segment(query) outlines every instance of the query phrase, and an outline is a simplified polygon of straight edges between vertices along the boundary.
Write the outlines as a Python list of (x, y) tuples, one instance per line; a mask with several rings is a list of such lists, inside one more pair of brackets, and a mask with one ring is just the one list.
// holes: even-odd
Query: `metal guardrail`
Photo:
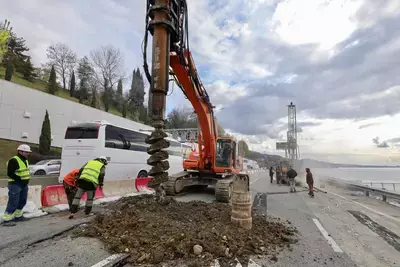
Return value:
[(381, 189), (363, 185), (359, 184), (356, 184), (345, 181), (339, 181), (335, 179), (329, 178), (330, 179), (325, 179), (328, 183), (337, 184), (335, 185), (342, 186), (344, 185), (350, 188), (358, 189), (359, 190), (365, 192), (365, 195), (369, 197), (370, 193), (375, 193), (382, 196), (382, 200), (386, 202), (388, 197), (389, 198), (399, 200), (400, 200), (400, 194), (395, 192), (388, 191), (384, 189)]
[(384, 184), (385, 185), (392, 185), (393, 189), (393, 191), (396, 191), (396, 185), (400, 186), (400, 182), (381, 182), (367, 181), (369, 182), (363, 181), (363, 185), (371, 185), (372, 188), (373, 186), (373, 185), (377, 184), (381, 185), (381, 189), (385, 190)]

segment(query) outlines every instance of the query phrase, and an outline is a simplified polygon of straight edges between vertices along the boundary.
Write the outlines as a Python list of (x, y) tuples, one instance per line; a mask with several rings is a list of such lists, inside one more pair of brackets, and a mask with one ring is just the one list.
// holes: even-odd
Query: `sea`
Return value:
[(316, 180), (320, 177), (330, 177), (347, 181), (351, 182), (362, 183), (362, 184), (378, 188), (384, 188), (393, 191), (400, 192), (400, 168), (355, 168), (344, 167), (342, 168), (315, 168), (311, 169), (312, 173)]

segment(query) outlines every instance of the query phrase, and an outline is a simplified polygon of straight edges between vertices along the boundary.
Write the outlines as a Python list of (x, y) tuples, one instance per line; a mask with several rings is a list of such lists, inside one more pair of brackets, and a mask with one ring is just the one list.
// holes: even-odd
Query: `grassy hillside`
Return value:
[[(15, 156), (17, 152), (16, 150), (19, 145), (23, 143), (23, 142), (8, 140), (4, 139), (0, 139), (0, 177), (2, 177), (6, 176), (6, 163), (11, 157)], [(52, 147), (50, 152), (49, 155), (44, 156), (39, 154), (38, 152), (39, 150), (38, 145), (34, 144), (25, 143), (25, 144), (29, 144), (33, 152), (31, 156), (30, 157), (30, 163), (33, 164), (43, 159), (52, 158), (61, 158), (61, 148), (56, 148)]]
[[(17, 84), (45, 92), (47, 93), (47, 82), (44, 81), (39, 79), (34, 79), (34, 81), (32, 82), (28, 81), (23, 78), (22, 74), (15, 72), (14, 71), (11, 81)], [(69, 96), (69, 91), (64, 89), (60, 88), (56, 94), (56, 96), (72, 101), (76, 102), (80, 102), (77, 98)], [(122, 117), (122, 114), (113, 106), (111, 106), (108, 112), (114, 115), (116, 115)], [(4, 79), (5, 75), (5, 68), (1, 66), (0, 67), (0, 79)], [(90, 105), (90, 100), (87, 101), (82, 104), (89, 105)], [(100, 104), (100, 108), (103, 109), (104, 107), (101, 102)], [(133, 119), (132, 117), (128, 116), (128, 119)]]
[[(39, 79), (36, 79), (32, 82), (28, 81), (24, 79), (23, 78), (22, 74), (14, 72), (13, 76), (11, 81), (17, 84), (25, 86), (31, 88), (39, 90), (45, 92), (47, 92), (47, 84), (46, 82)], [(78, 102), (78, 99), (75, 98), (70, 96), (68, 91), (63, 89), (61, 89), (55, 94), (58, 96), (71, 101)], [(0, 67), (0, 78), (4, 80), (5, 74), (5, 69), (4, 67)]]

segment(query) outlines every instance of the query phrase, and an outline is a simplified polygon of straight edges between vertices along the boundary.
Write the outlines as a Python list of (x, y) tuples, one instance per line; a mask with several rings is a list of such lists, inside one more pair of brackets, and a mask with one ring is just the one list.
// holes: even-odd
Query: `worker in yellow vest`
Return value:
[(71, 213), (68, 219), (73, 219), (75, 214), (78, 210), (79, 205), (82, 197), (85, 192), (87, 193), (87, 196), (85, 208), (85, 215), (92, 215), (91, 211), (92, 209), (93, 201), (97, 187), (98, 186), (102, 187), (104, 179), (105, 173), (105, 166), (108, 164), (107, 159), (104, 155), (95, 159), (88, 161), (80, 170), (76, 182), (77, 190), (75, 194), (74, 198), (72, 202)]
[(27, 158), (30, 154), (32, 152), (29, 146), (24, 143), (17, 148), (18, 154), (10, 159), (6, 164), (7, 168), (8, 184), (8, 201), (6, 209), (2, 217), (3, 225), (6, 226), (15, 226), (14, 221), (20, 221), (27, 220), (23, 215), (23, 209), (27, 202), (28, 194), (28, 186), (30, 179), (29, 163)]

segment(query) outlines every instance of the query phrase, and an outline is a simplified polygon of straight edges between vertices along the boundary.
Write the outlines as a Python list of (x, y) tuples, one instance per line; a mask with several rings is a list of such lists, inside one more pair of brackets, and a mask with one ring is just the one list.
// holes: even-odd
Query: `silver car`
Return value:
[(43, 175), (58, 174), (60, 173), (61, 161), (60, 159), (56, 159), (54, 160), (44, 160), (40, 161), (33, 165), (31, 165), (29, 166), (30, 174), (33, 175)]

